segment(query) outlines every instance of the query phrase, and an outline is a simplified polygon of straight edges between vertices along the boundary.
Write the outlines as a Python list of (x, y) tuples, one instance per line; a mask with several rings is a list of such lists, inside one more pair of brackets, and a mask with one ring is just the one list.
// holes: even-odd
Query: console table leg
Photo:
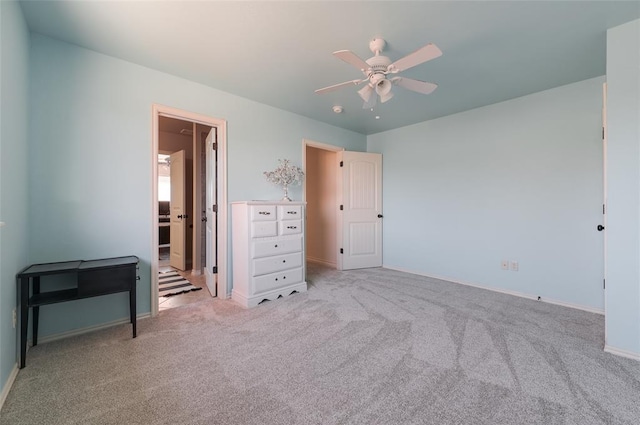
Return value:
[(129, 293), (130, 303), (130, 319), (132, 324), (133, 334), (133, 338), (137, 337), (136, 322), (137, 317), (136, 310), (136, 281), (134, 280), (132, 288)]
[(20, 369), (24, 368), (26, 363), (26, 357), (27, 335), (29, 306), (28, 308), (29, 286), (29, 278), (21, 278), (20, 283), (20, 366), (19, 364)]
[(38, 333), (39, 315), (39, 306), (36, 306), (32, 307), (33, 320), (32, 339), (32, 346), (36, 346), (37, 344)]
[[(38, 332), (39, 320), (39, 306), (33, 306), (32, 309), (33, 316), (32, 343), (33, 347), (37, 345)], [(33, 277), (33, 294), (40, 294), (40, 277)]]

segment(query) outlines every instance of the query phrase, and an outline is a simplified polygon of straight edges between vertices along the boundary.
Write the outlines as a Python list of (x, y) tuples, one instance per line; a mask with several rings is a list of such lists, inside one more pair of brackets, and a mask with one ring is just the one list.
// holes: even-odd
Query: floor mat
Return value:
[(193, 291), (201, 290), (203, 288), (192, 285), (188, 280), (181, 276), (175, 271), (172, 271), (164, 273), (159, 273), (159, 296), (163, 297), (167, 297)]

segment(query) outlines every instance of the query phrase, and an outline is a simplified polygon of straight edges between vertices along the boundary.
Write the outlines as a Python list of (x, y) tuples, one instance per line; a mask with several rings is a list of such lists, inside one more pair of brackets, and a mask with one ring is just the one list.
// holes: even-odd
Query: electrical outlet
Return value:
[(510, 263), (510, 267), (511, 271), (518, 271), (519, 269), (519, 265), (517, 261), (511, 261)]
[(17, 325), (17, 313), (16, 308), (14, 308), (12, 313), (13, 327), (15, 329)]
[(504, 270), (509, 270), (509, 261), (507, 260), (502, 260), (501, 263), (501, 269)]

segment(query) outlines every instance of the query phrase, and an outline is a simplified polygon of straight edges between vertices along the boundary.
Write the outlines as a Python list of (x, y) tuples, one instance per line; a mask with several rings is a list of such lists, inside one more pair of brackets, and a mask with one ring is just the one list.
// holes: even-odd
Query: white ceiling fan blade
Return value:
[(341, 50), (333, 53), (333, 55), (362, 71), (364, 72), (371, 67), (362, 59), (358, 56), (352, 52), (348, 50)]
[(442, 51), (434, 44), (431, 43), (402, 58), (393, 63), (389, 66), (389, 70), (394, 73), (402, 71), (436, 58), (442, 55)]
[(423, 94), (429, 94), (435, 90), (438, 87), (437, 84), (422, 81), (418, 80), (401, 77), (395, 77), (391, 79), (394, 84), (409, 90)]
[(315, 93), (320, 94), (322, 94), (334, 91), (339, 89), (345, 86), (352, 85), (356, 85), (367, 80), (351, 80), (353, 81), (349, 81), (330, 86), (315, 90)]

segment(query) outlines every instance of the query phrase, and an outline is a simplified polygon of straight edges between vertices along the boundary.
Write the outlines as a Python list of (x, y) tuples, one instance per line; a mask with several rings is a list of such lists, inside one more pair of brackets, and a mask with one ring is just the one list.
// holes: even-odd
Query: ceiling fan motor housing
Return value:
[(386, 73), (391, 61), (388, 57), (377, 55), (365, 61), (371, 67), (365, 73), (369, 80), (369, 84), (373, 87), (378, 86), (386, 80)]
[(388, 57), (379, 55), (380, 56), (375, 56), (365, 61), (370, 67), (370, 73), (383, 73), (387, 71), (387, 69), (391, 63), (391, 61)]

